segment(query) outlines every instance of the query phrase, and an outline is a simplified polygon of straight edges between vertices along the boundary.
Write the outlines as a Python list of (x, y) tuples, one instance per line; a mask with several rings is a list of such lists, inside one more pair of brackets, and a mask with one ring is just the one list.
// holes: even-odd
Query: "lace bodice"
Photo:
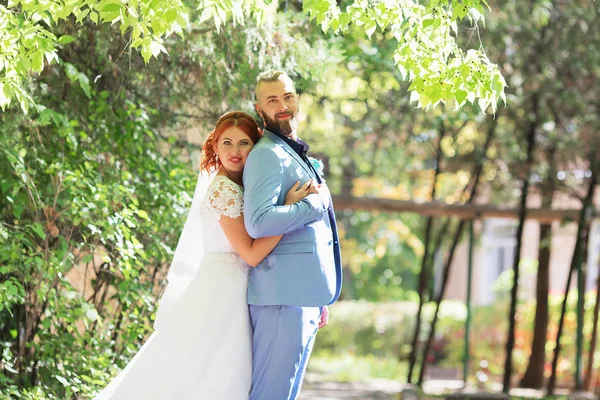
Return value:
[(235, 253), (224, 232), (219, 223), (221, 216), (226, 216), (232, 218), (236, 218), (242, 215), (243, 211), (243, 188), (224, 176), (216, 175), (208, 188), (201, 206), (201, 212), (203, 232), (204, 248), (204, 253)]

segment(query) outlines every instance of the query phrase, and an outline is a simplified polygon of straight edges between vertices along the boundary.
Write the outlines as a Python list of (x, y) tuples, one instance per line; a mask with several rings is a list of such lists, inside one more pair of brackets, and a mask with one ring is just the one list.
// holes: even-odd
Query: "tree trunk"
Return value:
[[(430, 280), (429, 289), (429, 299), (434, 298), (437, 294), (435, 291), (435, 257), (437, 252), (441, 250), (445, 239), (452, 237), (448, 235), (448, 231), (451, 225), (452, 218), (448, 217), (444, 219), (443, 224), (438, 231), (433, 249), (429, 253), (427, 264), (428, 266), (428, 270), (433, 278)], [(466, 193), (468, 190), (468, 184), (462, 191), (462, 193)]]
[[(531, 344), (531, 353), (527, 369), (520, 383), (520, 387), (538, 389), (542, 387), (544, 378), (545, 352), (545, 347), (547, 339), (549, 316), (549, 308), (548, 304), (550, 273), (550, 264), (552, 233), (552, 224), (540, 224), (540, 233), (538, 253), (538, 269), (536, 287), (536, 309), (535, 314), (533, 336)], [(542, 207), (551, 207), (554, 193), (554, 182), (555, 170), (553, 167), (555, 148), (551, 148), (548, 155), (548, 162), (550, 166), (547, 177), (548, 184), (544, 191), (544, 196), (542, 202)]]
[(595, 159), (595, 154), (591, 153), (591, 162), (590, 162), (592, 174), (589, 184), (587, 194), (582, 206), (578, 222), (577, 237), (566, 284), (557, 333), (552, 364), (552, 370), (548, 385), (547, 391), (549, 395), (553, 395), (556, 382), (556, 370), (561, 348), (560, 342), (565, 318), (567, 303), (568, 292), (570, 287), (573, 274), (577, 267), (578, 254), (583, 243), (585, 235), (585, 227), (589, 222), (586, 220), (591, 216), (589, 211), (593, 206), (593, 199), (598, 177), (598, 170)]
[(534, 111), (534, 120), (530, 123), (527, 135), (527, 152), (525, 169), (525, 173), (523, 177), (523, 182), (520, 206), (520, 214), (516, 237), (517, 242), (514, 254), (513, 265), (513, 284), (511, 290), (511, 301), (509, 315), (509, 327), (506, 348), (503, 382), (503, 392), (508, 394), (512, 373), (512, 352), (515, 342), (516, 318), (516, 312), (518, 288), (520, 255), (522, 245), (523, 233), (525, 223), (527, 200), (529, 189), (529, 177), (533, 160), (535, 144), (535, 135), (538, 122), (538, 98), (536, 93), (532, 100), (532, 108)]
[[(600, 275), (599, 275), (596, 282), (596, 296), (593, 314), (593, 325), (589, 351), (588, 356), (586, 373), (584, 381), (584, 390), (590, 392), (594, 390), (594, 388), (592, 384), (594, 380), (594, 356), (596, 349), (597, 344), (598, 324), (600, 309)], [(589, 241), (589, 234), (588, 237), (588, 251), (590, 246)]]
[[(436, 307), (427, 340), (423, 351), (422, 366), (419, 374), (418, 385), (421, 386), (423, 382), (426, 370), (427, 362), (427, 356), (431, 347), (439, 314), (440, 307), (451, 270), (451, 267), (454, 254), (456, 248), (464, 226), (464, 220), (462, 220), (457, 227), (447, 260), (444, 266), (441, 288), (435, 299)], [(495, 132), (496, 120), (494, 120), (493, 124), (490, 128), (481, 154), (474, 169), (471, 189), (467, 203), (468, 204), (473, 202), (475, 198), (480, 178), (488, 150)]]
[(578, 299), (576, 309), (577, 310), (576, 315), (577, 320), (576, 329), (576, 336), (575, 385), (574, 389), (580, 392), (583, 388), (583, 346), (584, 334), (583, 330), (584, 326), (585, 306), (585, 286), (587, 271), (584, 267), (584, 263), (588, 256), (589, 239), (591, 230), (591, 221), (588, 216), (584, 233), (584, 238), (582, 238), (582, 249), (577, 255), (577, 261), (576, 266), (578, 283), (577, 281), (577, 293)]
[[(424, 253), (422, 257), (421, 269), (419, 274), (418, 289), (419, 300), (413, 336), (411, 344), (411, 350), (409, 356), (409, 367), (407, 377), (407, 382), (412, 384), (412, 378), (413, 372), (417, 359), (416, 357), (418, 349), (418, 340), (420, 332), (422, 308), (424, 303), (426, 302), (425, 295), (428, 280), (427, 267), (428, 256), (431, 238), (431, 234), (433, 222), (433, 217), (429, 216), (426, 220), (424, 243)], [(431, 201), (435, 200), (435, 196), (438, 177), (440, 173), (440, 163), (442, 155), (442, 140), (445, 134), (445, 128), (443, 122), (439, 134), (435, 158), (435, 172), (431, 189)]]
[[(589, 353), (588, 354), (587, 367), (583, 385), (583, 390), (590, 392), (595, 389), (594, 378), (594, 356), (596, 351), (597, 343), (598, 325), (600, 310), (600, 273), (596, 281), (596, 296), (593, 314), (593, 322)], [(584, 259), (586, 263), (589, 258), (589, 252), (591, 244), (590, 241), (591, 223), (588, 227), (586, 248), (584, 254)], [(597, 165), (595, 173), (598, 173), (598, 167)], [(587, 270), (589, 273), (589, 263)], [(593, 260), (593, 262), (597, 262), (597, 260)], [(593, 204), (593, 197), (592, 199), (592, 206)]]
[(544, 378), (545, 352), (545, 346), (547, 339), (549, 317), (548, 300), (549, 295), (550, 257), (551, 250), (550, 245), (552, 238), (552, 225), (543, 223), (540, 227), (540, 241), (538, 253), (539, 264), (538, 268), (536, 288), (536, 305), (533, 336), (531, 344), (531, 353), (527, 369), (521, 381), (521, 387), (538, 389), (542, 387)]
[(428, 337), (423, 352), (422, 366), (419, 374), (418, 383), (418, 387), (423, 384), (427, 363), (427, 356), (431, 347), (435, 333), (435, 327), (437, 323), (440, 307), (444, 292), (448, 281), (454, 254), (462, 233), (464, 226), (465, 220), (461, 220), (456, 230), (454, 237), (444, 268), (442, 280), (442, 286), (440, 291), (435, 300), (436, 306)]
[(548, 302), (550, 267), (549, 269), (550, 257), (550, 244), (552, 237), (552, 225), (543, 223), (540, 227), (540, 242), (538, 252), (539, 263), (538, 268), (536, 288), (536, 305), (533, 336), (531, 344), (531, 353), (527, 369), (521, 381), (520, 386), (524, 388), (531, 388), (538, 389), (542, 387), (544, 376), (543, 376), (545, 361), (545, 346), (547, 339), (549, 315)]
[[(353, 157), (348, 157), (342, 165), (341, 196), (352, 196), (352, 193), (355, 179), (357, 175), (356, 165)], [(349, 268), (345, 264), (342, 270), (344, 284), (343, 289), (340, 295), (340, 300), (343, 300), (346, 295), (349, 298), (354, 298), (354, 274), (351, 268)], [(353, 149), (355, 146), (357, 138), (353, 135), (347, 135), (344, 139), (344, 149)], [(346, 117), (344, 119), (344, 125), (356, 129), (353, 122), (350, 118)]]

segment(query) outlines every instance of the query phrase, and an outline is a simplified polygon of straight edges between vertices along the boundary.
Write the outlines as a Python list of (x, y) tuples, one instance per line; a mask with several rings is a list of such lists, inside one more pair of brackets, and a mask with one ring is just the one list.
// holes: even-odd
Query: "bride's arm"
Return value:
[(249, 264), (253, 267), (257, 266), (275, 247), (278, 243), (283, 235), (265, 237), (257, 239), (250, 237), (245, 228), (243, 215), (236, 218), (231, 218), (223, 215), (220, 220), (220, 224), (227, 238), (237, 254)]
[[(228, 240), (238, 255), (253, 267), (257, 266), (275, 247), (281, 239), (283, 235), (271, 236), (255, 239), (250, 236), (247, 231), (244, 224), (244, 219), (243, 214), (235, 218), (222, 215), (219, 222)], [(300, 187), (299, 181), (292, 187), (286, 196), (285, 200), (285, 204), (293, 204), (301, 200), (309, 194), (314, 193), (316, 189), (311, 181)]]

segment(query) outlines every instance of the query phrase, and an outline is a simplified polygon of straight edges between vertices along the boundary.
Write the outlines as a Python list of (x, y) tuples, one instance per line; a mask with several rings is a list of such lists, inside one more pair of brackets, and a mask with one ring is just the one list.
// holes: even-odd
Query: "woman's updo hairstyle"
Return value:
[(238, 111), (233, 111), (225, 114), (218, 119), (213, 130), (208, 136), (202, 147), (202, 157), (200, 166), (203, 171), (212, 172), (221, 167), (221, 163), (218, 159), (215, 151), (216, 143), (223, 132), (232, 127), (237, 127), (250, 137), (250, 138), (255, 145), (262, 135), (262, 131), (252, 116), (244, 112)]

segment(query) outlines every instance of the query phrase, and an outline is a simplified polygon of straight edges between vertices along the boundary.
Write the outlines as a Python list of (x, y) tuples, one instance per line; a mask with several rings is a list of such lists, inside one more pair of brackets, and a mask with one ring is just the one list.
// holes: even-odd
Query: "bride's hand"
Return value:
[(285, 205), (289, 205), (294, 204), (300, 201), (310, 194), (313, 193), (317, 193), (316, 185), (314, 181), (308, 180), (304, 185), (300, 186), (300, 181), (297, 181), (288, 192), (285, 197)]

